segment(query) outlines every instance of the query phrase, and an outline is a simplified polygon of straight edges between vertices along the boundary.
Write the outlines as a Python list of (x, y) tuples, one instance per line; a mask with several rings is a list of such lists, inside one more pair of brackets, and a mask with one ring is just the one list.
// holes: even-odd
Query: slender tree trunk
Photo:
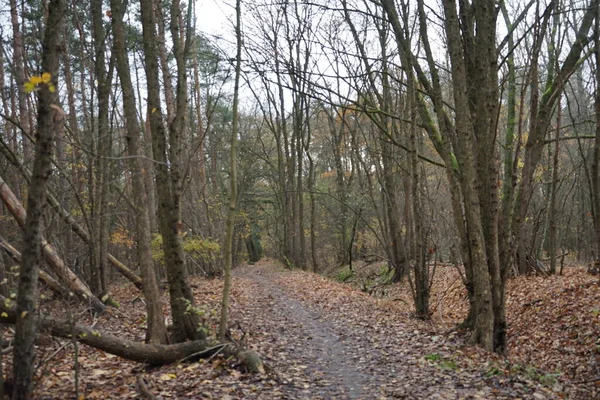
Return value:
[[(27, 94), (24, 89), (24, 83), (26, 82), (25, 71), (24, 50), (23, 35), (21, 28), (19, 12), (18, 8), (20, 3), (15, 0), (10, 0), (11, 15), (11, 19), (13, 30), (13, 48), (14, 70), (17, 91), (19, 118), (20, 129), (28, 135), (31, 131), (29, 119), (29, 114), (27, 104)], [(22, 136), (23, 156), (25, 165), (31, 162), (32, 155), (32, 151), (29, 139)]]
[(159, 60), (163, 79), (164, 89), (164, 94), (167, 113), (167, 123), (172, 124), (175, 112), (175, 106), (174, 93), (172, 79), (172, 75), (168, 64), (167, 55), (164, 14), (163, 9), (165, 3), (159, 1), (155, 1), (154, 6), (157, 29), (157, 41), (156, 39)]
[[(337, 194), (339, 201), (340, 213), (337, 219), (339, 242), (338, 265), (346, 265), (350, 263), (347, 250), (348, 246), (348, 199), (344, 174), (345, 174), (341, 154), (344, 143), (345, 129), (346, 125), (344, 121), (346, 112), (342, 111), (341, 114), (328, 114), (330, 129), (332, 135), (334, 162), (336, 173), (336, 184)], [(337, 117), (341, 117), (342, 123), (337, 123)]]
[(166, 344), (168, 340), (167, 330), (164, 322), (160, 292), (154, 269), (151, 248), (151, 229), (149, 216), (145, 206), (148, 202), (144, 185), (143, 169), (142, 152), (140, 143), (141, 131), (136, 110), (134, 89), (131, 81), (129, 60), (126, 47), (126, 39), (123, 21), (124, 10), (122, 1), (116, 0), (111, 0), (112, 22), (114, 41), (114, 51), (117, 63), (117, 69), (123, 93), (123, 103), (128, 132), (126, 137), (130, 159), (129, 164), (131, 173), (133, 197), (137, 200), (134, 208), (137, 238), (138, 258), (142, 275), (144, 295), (146, 299), (146, 307), (148, 319), (148, 326), (146, 341), (152, 344)]
[[(28, 196), (27, 218), (24, 226), (22, 260), (19, 278), (17, 304), (16, 310), (17, 314), (13, 365), (14, 387), (13, 399), (31, 399), (32, 381), (34, 367), (35, 347), (38, 291), (37, 284), (41, 261), (42, 240), (42, 216), (45, 202), (46, 186), (51, 170), (52, 146), (54, 133), (63, 118), (52, 106), (58, 103), (58, 93), (46, 85), (38, 91), (38, 102), (35, 156), (32, 179)], [(51, 0), (49, 6), (49, 16), (46, 26), (42, 50), (42, 71), (50, 74), (52, 86), (58, 85), (57, 77), (59, 70), (59, 45), (61, 40), (62, 24), (66, 11), (66, 4), (64, 0)]]
[(155, 38), (155, 26), (152, 0), (140, 0), (144, 43), (144, 50), (148, 97), (148, 116), (151, 128), (153, 152), (156, 163), (156, 184), (159, 206), (159, 221), (160, 231), (163, 237), (163, 246), (169, 286), (171, 309), (173, 321), (172, 342), (179, 342), (189, 339), (203, 339), (206, 333), (201, 328), (198, 316), (194, 311), (195, 304), (192, 292), (187, 281), (188, 275), (185, 264), (182, 241), (179, 233), (180, 203), (180, 144), (179, 140), (184, 127), (184, 118), (186, 114), (187, 90), (185, 63), (185, 50), (180, 41), (180, 35), (183, 28), (179, 26), (179, 1), (174, 0), (171, 6), (171, 29), (174, 45), (174, 53), (177, 63), (177, 107), (174, 119), (170, 126), (169, 142), (167, 147), (167, 137), (161, 109), (158, 60)]
[(219, 340), (225, 341), (226, 335), (229, 311), (229, 301), (231, 282), (231, 272), (233, 261), (233, 244), (236, 212), (238, 192), (237, 183), (237, 147), (239, 127), (239, 87), (241, 71), (241, 48), (242, 44), (241, 31), (241, 0), (236, 0), (236, 23), (235, 27), (237, 51), (236, 53), (235, 76), (233, 107), (232, 128), (230, 154), (230, 192), (224, 244), (224, 256), (225, 260), (224, 273), (224, 282), (219, 329)]
[[(595, 103), (595, 118), (596, 122), (595, 133), (595, 138), (593, 152), (592, 175), (592, 196), (593, 200), (592, 207), (592, 213), (594, 220), (594, 226), (596, 235), (595, 242), (596, 255), (595, 260), (596, 265), (600, 267), (600, 6), (597, 6), (596, 13), (594, 40), (594, 52), (596, 63), (595, 80), (596, 80)], [(555, 144), (558, 146), (558, 139)]]
[(508, 87), (507, 92), (507, 121), (505, 134), (504, 153), (504, 175), (502, 191), (502, 199), (500, 219), (500, 242), (499, 246), (500, 260), (501, 264), (505, 266), (506, 271), (510, 270), (509, 266), (513, 263), (512, 232), (512, 224), (516, 183), (515, 174), (515, 129), (517, 122), (517, 85), (514, 55), (515, 46), (514, 41), (513, 27), (510, 21), (504, 0), (500, 4), (503, 16), (508, 29), (511, 30), (508, 36), (508, 49), (509, 55), (507, 59), (508, 76), (507, 83)]
[(107, 291), (107, 277), (108, 263), (107, 259), (109, 234), (108, 207), (109, 185), (109, 161), (111, 145), (111, 135), (109, 123), (110, 73), (107, 73), (105, 56), (106, 50), (106, 37), (103, 20), (104, 14), (102, 0), (93, 0), (91, 4), (95, 55), (95, 77), (98, 84), (97, 97), (98, 114), (97, 119), (97, 150), (99, 155), (95, 179), (97, 197), (94, 203), (96, 210), (96, 218), (95, 223), (97, 230), (95, 248), (97, 263), (92, 269), (91, 285), (93, 292), (98, 295)]
[[(415, 290), (414, 296), (415, 302), (416, 315), (424, 319), (429, 319), (429, 302), (430, 294), (429, 269), (425, 255), (426, 241), (424, 227), (424, 215), (422, 205), (423, 201), (420, 192), (420, 184), (419, 143), (417, 132), (417, 110), (415, 81), (410, 59), (404, 55), (402, 61), (407, 73), (407, 92), (410, 121), (410, 147), (411, 151), (409, 163), (409, 169), (411, 174), (410, 185), (411, 190), (410, 197), (410, 207), (412, 210), (412, 242), (414, 262)], [(408, 41), (409, 32), (405, 28), (405, 34)], [(407, 26), (407, 20), (404, 25)]]
[(559, 181), (559, 156), (560, 142), (559, 140), (561, 128), (561, 117), (562, 111), (559, 105), (557, 114), (556, 125), (556, 131), (554, 149), (551, 159), (552, 165), (552, 172), (550, 188), (550, 199), (549, 214), (548, 218), (549, 222), (548, 233), (548, 255), (550, 259), (550, 273), (555, 274), (557, 270), (556, 266), (557, 264), (557, 210), (557, 201)]

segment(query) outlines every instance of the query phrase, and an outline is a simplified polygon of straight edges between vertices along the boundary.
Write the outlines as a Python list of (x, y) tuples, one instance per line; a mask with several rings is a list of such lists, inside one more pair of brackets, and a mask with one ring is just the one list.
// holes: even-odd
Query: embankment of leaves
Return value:
[[(565, 384), (570, 386), (569, 392), (573, 398), (600, 398), (600, 286), (598, 278), (587, 273), (587, 268), (580, 266), (570, 266), (564, 268), (563, 275), (545, 276), (523, 276), (510, 279), (507, 286), (507, 315), (509, 327), (508, 337), (509, 355), (503, 362), (505, 366), (489, 372), (500, 376), (522, 373), (547, 385)], [(407, 283), (389, 284), (385, 267), (382, 263), (365, 265), (358, 262), (351, 273), (347, 267), (329, 271), (328, 275), (333, 279), (347, 283), (371, 294), (390, 304), (399, 312), (409, 314), (414, 312), (410, 288)], [(449, 332), (466, 317), (468, 310), (467, 295), (458, 270), (452, 265), (438, 265), (433, 281), (431, 297), (432, 324)]]

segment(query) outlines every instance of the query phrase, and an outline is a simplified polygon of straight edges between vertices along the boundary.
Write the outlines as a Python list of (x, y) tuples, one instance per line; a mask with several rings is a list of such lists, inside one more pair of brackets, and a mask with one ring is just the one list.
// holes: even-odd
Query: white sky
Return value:
[(234, 11), (235, 0), (196, 0), (197, 29), (209, 35), (222, 35), (232, 30), (232, 27), (229, 21), (233, 17)]

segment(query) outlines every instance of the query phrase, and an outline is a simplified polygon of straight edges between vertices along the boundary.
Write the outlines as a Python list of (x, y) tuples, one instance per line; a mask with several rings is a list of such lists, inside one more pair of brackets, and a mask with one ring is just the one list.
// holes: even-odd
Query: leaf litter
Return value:
[[(239, 362), (219, 356), (197, 362), (184, 362), (159, 368), (150, 368), (83, 345), (78, 346), (79, 399), (141, 398), (136, 382), (138, 376), (143, 376), (151, 393), (158, 398), (222, 399), (517, 399), (592, 398), (597, 395), (594, 383), (575, 384), (573, 379), (589, 377), (594, 366), (590, 357), (584, 371), (572, 362), (591, 355), (588, 345), (598, 338), (598, 315), (592, 311), (598, 306), (598, 290), (581, 274), (567, 275), (571, 285), (531, 277), (511, 282), (507, 301), (511, 355), (509, 360), (466, 345), (467, 335), (447, 328), (461, 318), (466, 307), (461, 285), (449, 291), (447, 286), (457, 277), (450, 268), (438, 274), (431, 304), (446, 310), (427, 322), (412, 318), (409, 303), (392, 300), (405, 294), (399, 286), (391, 289), (384, 300), (372, 297), (357, 289), (308, 272), (285, 270), (272, 260), (263, 260), (255, 265), (236, 268), (233, 279), (230, 328), (231, 337), (261, 354), (267, 366), (267, 374), (255, 375), (243, 370)], [(49, 344), (39, 346), (38, 357), (41, 361), (36, 376), (36, 399), (75, 398), (74, 350), (72, 342), (52, 339)], [(144, 306), (137, 294), (126, 284), (113, 289), (112, 295), (122, 306), (120, 310), (106, 312), (95, 321), (88, 314), (80, 314), (80, 321), (120, 336), (142, 341), (145, 335)], [(193, 277), (191, 283), (203, 318), (214, 333), (217, 324), (222, 281)], [(539, 310), (547, 300), (554, 319)], [(578, 306), (582, 296), (588, 298), (591, 310)], [(47, 306), (55, 314), (64, 309), (56, 302)], [(550, 287), (567, 296), (547, 296)], [(572, 347), (571, 358), (562, 357), (563, 350)], [(555, 365), (562, 365), (561, 373), (552, 374)], [(10, 355), (6, 360), (5, 370), (10, 370)], [(539, 297), (542, 301), (523, 307)], [(443, 301), (435, 301), (444, 290)], [(165, 298), (165, 315), (169, 312)]]

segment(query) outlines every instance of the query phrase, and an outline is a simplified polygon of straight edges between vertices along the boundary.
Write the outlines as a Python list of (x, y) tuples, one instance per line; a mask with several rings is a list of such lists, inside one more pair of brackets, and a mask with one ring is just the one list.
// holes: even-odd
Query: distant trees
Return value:
[[(314, 167), (317, 205), (312, 212), (333, 216), (336, 228), (322, 224), (313, 235), (340, 232), (311, 250), (328, 257), (331, 250), (349, 247), (349, 213), (356, 217), (358, 236), (375, 238), (375, 250), (394, 270), (396, 280), (408, 277), (413, 286), (418, 314), (427, 316), (427, 291), (431, 272), (426, 261), (430, 254), (450, 256), (450, 248), (459, 248), (472, 310), (464, 325), (474, 328), (473, 341), (490, 350), (505, 351), (504, 285), (510, 273), (556, 272), (561, 250), (570, 247), (581, 256), (584, 242), (578, 238), (575, 250), (570, 234), (560, 234), (561, 227), (573, 233), (574, 221), (561, 217), (568, 208), (578, 215), (594, 208), (583, 193), (593, 191), (590, 185), (579, 186), (576, 172), (561, 179), (560, 168), (570, 168), (589, 176), (590, 147), (581, 136), (573, 143), (567, 135), (577, 130), (578, 123), (566, 125), (564, 115), (572, 113), (575, 97), (562, 97), (566, 89), (589, 77), (595, 66), (585, 67), (591, 48), (596, 1), (577, 2), (578, 11), (567, 11), (571, 5), (553, 1), (511, 4), (488, 2), (443, 2), (440, 10), (430, 10), (424, 2), (389, 1), (378, 4), (366, 1), (344, 1), (338, 9), (324, 2), (310, 5), (288, 0), (274, 9), (255, 1), (257, 32), (250, 41), (248, 66), (262, 90), (253, 89), (257, 99), (273, 106), (261, 108), (271, 130), (277, 134), (272, 153), (266, 154), (267, 160), (290, 160), (285, 139), (298, 117), (285, 100), (306, 94), (314, 100), (306, 103), (313, 139), (305, 155)], [(442, 193), (454, 215), (453, 241), (435, 232), (437, 199), (432, 198), (432, 183), (445, 175)], [(319, 40), (324, 51), (317, 54), (295, 53), (285, 47), (285, 26), (297, 24)], [(274, 56), (271, 69), (257, 56), (265, 44)], [(298, 58), (312, 67), (308, 76), (289, 62)], [(592, 221), (581, 216), (576, 229), (590, 231)], [(277, 186), (284, 187), (296, 181), (280, 172)], [(320, 118), (327, 115), (328, 129), (320, 143)], [(355, 253), (337, 250), (336, 262), (350, 263), (346, 255)], [(284, 7), (303, 10), (284, 19)], [(293, 76), (303, 79), (303, 88), (295, 86)], [(280, 216), (290, 218), (283, 201)], [(550, 267), (545, 268), (540, 258), (545, 257)], [(508, 32), (500, 37), (500, 26)]]

